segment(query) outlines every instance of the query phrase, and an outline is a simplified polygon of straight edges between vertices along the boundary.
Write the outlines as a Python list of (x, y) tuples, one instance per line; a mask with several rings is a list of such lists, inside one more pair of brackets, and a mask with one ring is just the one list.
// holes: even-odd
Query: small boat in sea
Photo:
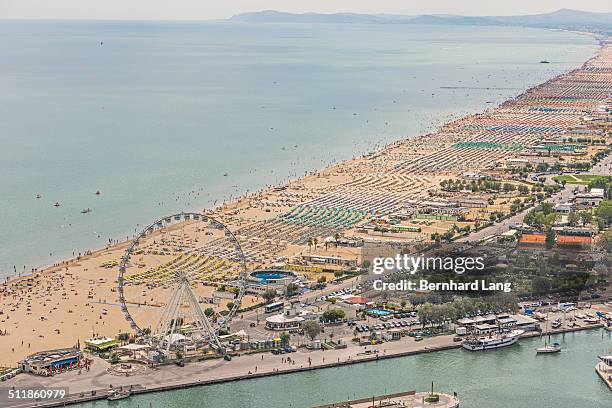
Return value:
[(82, 214), (86, 214), (91, 212), (93, 211), (89, 208), (85, 209), (81, 211)]
[(54, 205), (54, 207), (59, 207), (61, 204), (58, 202), (57, 201)]
[(41, 194), (36, 194), (36, 198), (39, 199), (42, 197)]
[(227, 177), (229, 174), (227, 172), (222, 175), (225, 177)]
[(108, 395), (107, 400), (113, 401), (128, 398), (131, 394), (132, 393), (128, 390), (122, 391), (115, 390), (110, 394)]
[(545, 64), (551, 63), (549, 61), (545, 60), (541, 60), (540, 63)]
[(100, 190), (96, 191), (95, 195), (99, 195), (102, 193), (99, 191)]
[(525, 331), (519, 330), (513, 330), (511, 331), (504, 331), (476, 337), (470, 337), (463, 341), (462, 347), (468, 350), (473, 351), (485, 350), (509, 346), (515, 344), (518, 340), (520, 336)]
[(536, 353), (541, 354), (556, 353), (561, 351), (561, 347), (559, 343), (554, 343), (552, 344), (547, 344), (543, 347), (536, 348)]

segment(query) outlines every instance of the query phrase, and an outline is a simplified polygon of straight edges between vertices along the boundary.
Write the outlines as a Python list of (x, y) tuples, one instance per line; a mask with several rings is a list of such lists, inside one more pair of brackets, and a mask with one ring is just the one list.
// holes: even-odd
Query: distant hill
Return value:
[(353, 13), (336, 13), (332, 14), (312, 13), (305, 13), (299, 14), (269, 10), (244, 13), (232, 16), (229, 20), (236, 21), (254, 22), (297, 23), (384, 23), (403, 22), (415, 18), (411, 16), (385, 15), (373, 15)]
[(375, 15), (352, 13), (338, 13), (332, 14), (310, 13), (296, 14), (270, 10), (258, 12), (243, 13), (234, 16), (229, 20), (236, 21), (266, 23), (326, 23), (345, 24), (356, 23), (379, 24), (426, 24), (449, 25), (505, 25), (590, 31), (608, 34), (612, 34), (612, 13), (599, 13), (565, 9), (561, 9), (554, 12), (541, 14), (510, 16), (471, 16), (449, 15), (420, 15), (416, 16), (400, 15)]

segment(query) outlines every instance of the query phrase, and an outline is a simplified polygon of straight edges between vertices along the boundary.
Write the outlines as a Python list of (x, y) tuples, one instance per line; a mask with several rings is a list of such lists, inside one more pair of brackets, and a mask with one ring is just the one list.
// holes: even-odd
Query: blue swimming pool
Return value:
[(286, 279), (292, 280), (297, 278), (297, 276), (294, 272), (290, 271), (281, 270), (275, 269), (270, 269), (266, 270), (257, 270), (250, 273), (250, 279), (257, 281), (262, 284), (271, 284), (281, 282)]
[(263, 272), (261, 273), (257, 273), (253, 275), (255, 277), (259, 279), (266, 280), (277, 279), (281, 279), (287, 276), (286, 274), (269, 272), (270, 273)]
[(380, 316), (386, 316), (391, 314), (393, 312), (391, 312), (387, 310), (373, 309), (371, 309), (367, 311), (367, 313)]

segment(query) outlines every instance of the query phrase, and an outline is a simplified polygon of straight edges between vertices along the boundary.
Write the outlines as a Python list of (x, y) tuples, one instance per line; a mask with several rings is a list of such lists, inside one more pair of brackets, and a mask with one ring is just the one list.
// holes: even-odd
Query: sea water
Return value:
[(100, 248), (115, 238), (124, 240), (158, 218), (181, 211), (208, 209), (237, 196), (378, 148), (388, 142), (429, 132), (448, 120), (489, 108), (558, 74), (576, 68), (595, 53), (598, 45), (592, 38), (567, 32), (510, 27), (456, 27), (393, 25), (264, 24), (231, 22), (132, 22), (0, 21), (0, 277), (27, 272), (86, 250)]

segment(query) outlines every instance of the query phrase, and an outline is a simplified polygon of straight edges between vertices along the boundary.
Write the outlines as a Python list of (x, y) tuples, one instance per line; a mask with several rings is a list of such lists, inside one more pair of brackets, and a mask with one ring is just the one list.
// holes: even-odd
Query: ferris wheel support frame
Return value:
[[(239, 258), (238, 262), (240, 270), (238, 282), (238, 292), (231, 308), (226, 315), (221, 317), (215, 327), (211, 324), (206, 315), (202, 310), (196, 297), (192, 290), (186, 277), (179, 279), (179, 288), (187, 286), (187, 299), (190, 303), (195, 304), (195, 317), (203, 323), (204, 329), (208, 335), (209, 343), (221, 354), (225, 355), (225, 351), (218, 338), (218, 330), (227, 328), (239, 308), (246, 289), (246, 261), (239, 242), (233, 234), (224, 224), (205, 214), (189, 212), (181, 212), (159, 219), (142, 230), (139, 235), (134, 238), (119, 263), (118, 286), (119, 300), (124, 317), (128, 322), (138, 338), (149, 342), (153, 342), (152, 332), (148, 333), (137, 324), (129, 311), (125, 297), (125, 280), (124, 275), (134, 249), (139, 245), (140, 241), (156, 230), (164, 228), (164, 223), (172, 219), (180, 221), (198, 220), (208, 222), (216, 229), (223, 230), (226, 238), (234, 245)], [(178, 294), (174, 291), (169, 300), (171, 301)], [(171, 314), (177, 312), (168, 312)], [(162, 321), (160, 320), (158, 327)]]

